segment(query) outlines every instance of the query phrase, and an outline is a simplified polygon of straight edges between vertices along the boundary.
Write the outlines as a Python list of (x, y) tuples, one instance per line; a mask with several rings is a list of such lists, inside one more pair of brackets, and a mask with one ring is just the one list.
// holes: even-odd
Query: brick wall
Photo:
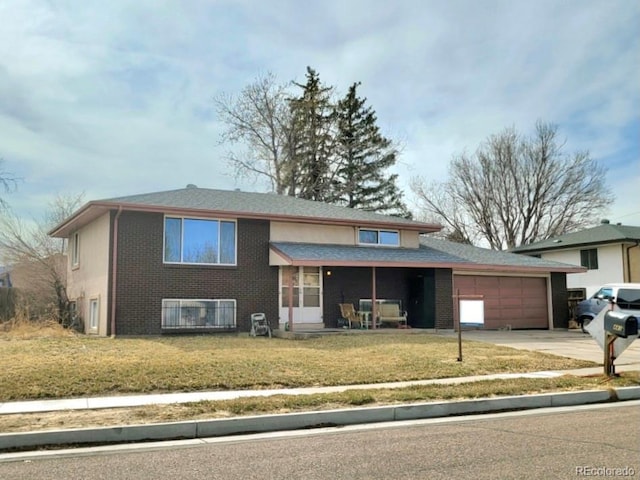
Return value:
[(277, 267), (269, 267), (269, 221), (239, 220), (237, 226), (237, 267), (227, 267), (183, 265), (164, 265), (163, 260), (163, 215), (153, 213), (123, 212), (119, 220), (116, 325), (116, 335), (161, 334), (161, 311), (163, 298), (189, 299), (236, 299), (236, 327), (241, 331), (249, 331), (250, 313), (264, 312), (273, 326), (278, 322), (278, 286)]
[(435, 269), (435, 294), (436, 298), (435, 307), (435, 328), (444, 329), (454, 329), (453, 308), (453, 277), (451, 269)]
[(569, 315), (568, 302), (568, 296), (566, 278), (566, 273), (551, 273), (552, 303), (553, 328), (568, 328)]

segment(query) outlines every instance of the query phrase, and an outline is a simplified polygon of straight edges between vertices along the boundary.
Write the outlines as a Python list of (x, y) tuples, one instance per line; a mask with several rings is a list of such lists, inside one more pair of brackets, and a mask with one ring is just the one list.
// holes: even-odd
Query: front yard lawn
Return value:
[(136, 338), (94, 338), (83, 336), (68, 336), (20, 339), (0, 335), (0, 401), (141, 393), (237, 389), (250, 389), (359, 384), (454, 377), (495, 373), (569, 369), (596, 366), (590, 362), (464, 340), (464, 362), (457, 362), (458, 348), (456, 339), (439, 337), (425, 333), (414, 334), (386, 333), (373, 335), (338, 335), (302, 340), (255, 338), (244, 336), (203, 336)]

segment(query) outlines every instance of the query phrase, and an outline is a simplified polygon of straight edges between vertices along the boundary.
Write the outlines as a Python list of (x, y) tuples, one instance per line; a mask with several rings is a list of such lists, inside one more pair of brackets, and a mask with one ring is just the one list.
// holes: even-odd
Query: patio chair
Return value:
[(378, 318), (381, 323), (389, 323), (397, 325), (400, 328), (407, 328), (407, 314), (405, 311), (401, 311), (399, 305), (394, 303), (384, 303), (379, 306)]
[(340, 309), (342, 318), (344, 318), (348, 323), (350, 329), (353, 328), (356, 323), (358, 328), (362, 325), (357, 312), (352, 304), (339, 304)]

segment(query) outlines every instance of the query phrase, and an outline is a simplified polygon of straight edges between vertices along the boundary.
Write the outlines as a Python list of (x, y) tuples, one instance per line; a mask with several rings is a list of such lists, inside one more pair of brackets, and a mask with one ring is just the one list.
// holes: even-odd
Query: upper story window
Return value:
[(390, 230), (364, 229), (359, 229), (359, 244), (372, 245), (399, 246), (400, 242), (399, 243), (400, 236), (398, 231)]
[(586, 249), (584, 250), (580, 250), (581, 266), (588, 268), (590, 270), (598, 270), (598, 254), (597, 249)]
[(210, 219), (171, 217), (165, 217), (164, 234), (164, 263), (173, 263), (229, 265), (236, 265), (236, 222)]
[(80, 236), (78, 232), (73, 234), (71, 242), (71, 256), (72, 266), (78, 266), (79, 262)]

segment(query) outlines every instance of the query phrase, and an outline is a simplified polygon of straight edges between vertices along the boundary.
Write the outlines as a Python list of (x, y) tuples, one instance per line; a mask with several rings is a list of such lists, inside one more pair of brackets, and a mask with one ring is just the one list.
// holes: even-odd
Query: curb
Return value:
[(433, 402), (413, 404), (280, 414), (142, 425), (90, 428), (9, 433), (0, 434), (0, 452), (15, 449), (27, 450), (50, 445), (108, 444), (133, 442), (193, 439), (255, 433), (304, 429), (323, 427), (424, 419), (482, 413), (580, 405), (640, 399), (640, 387), (622, 387), (606, 390), (596, 390), (502, 397), (454, 402)]

